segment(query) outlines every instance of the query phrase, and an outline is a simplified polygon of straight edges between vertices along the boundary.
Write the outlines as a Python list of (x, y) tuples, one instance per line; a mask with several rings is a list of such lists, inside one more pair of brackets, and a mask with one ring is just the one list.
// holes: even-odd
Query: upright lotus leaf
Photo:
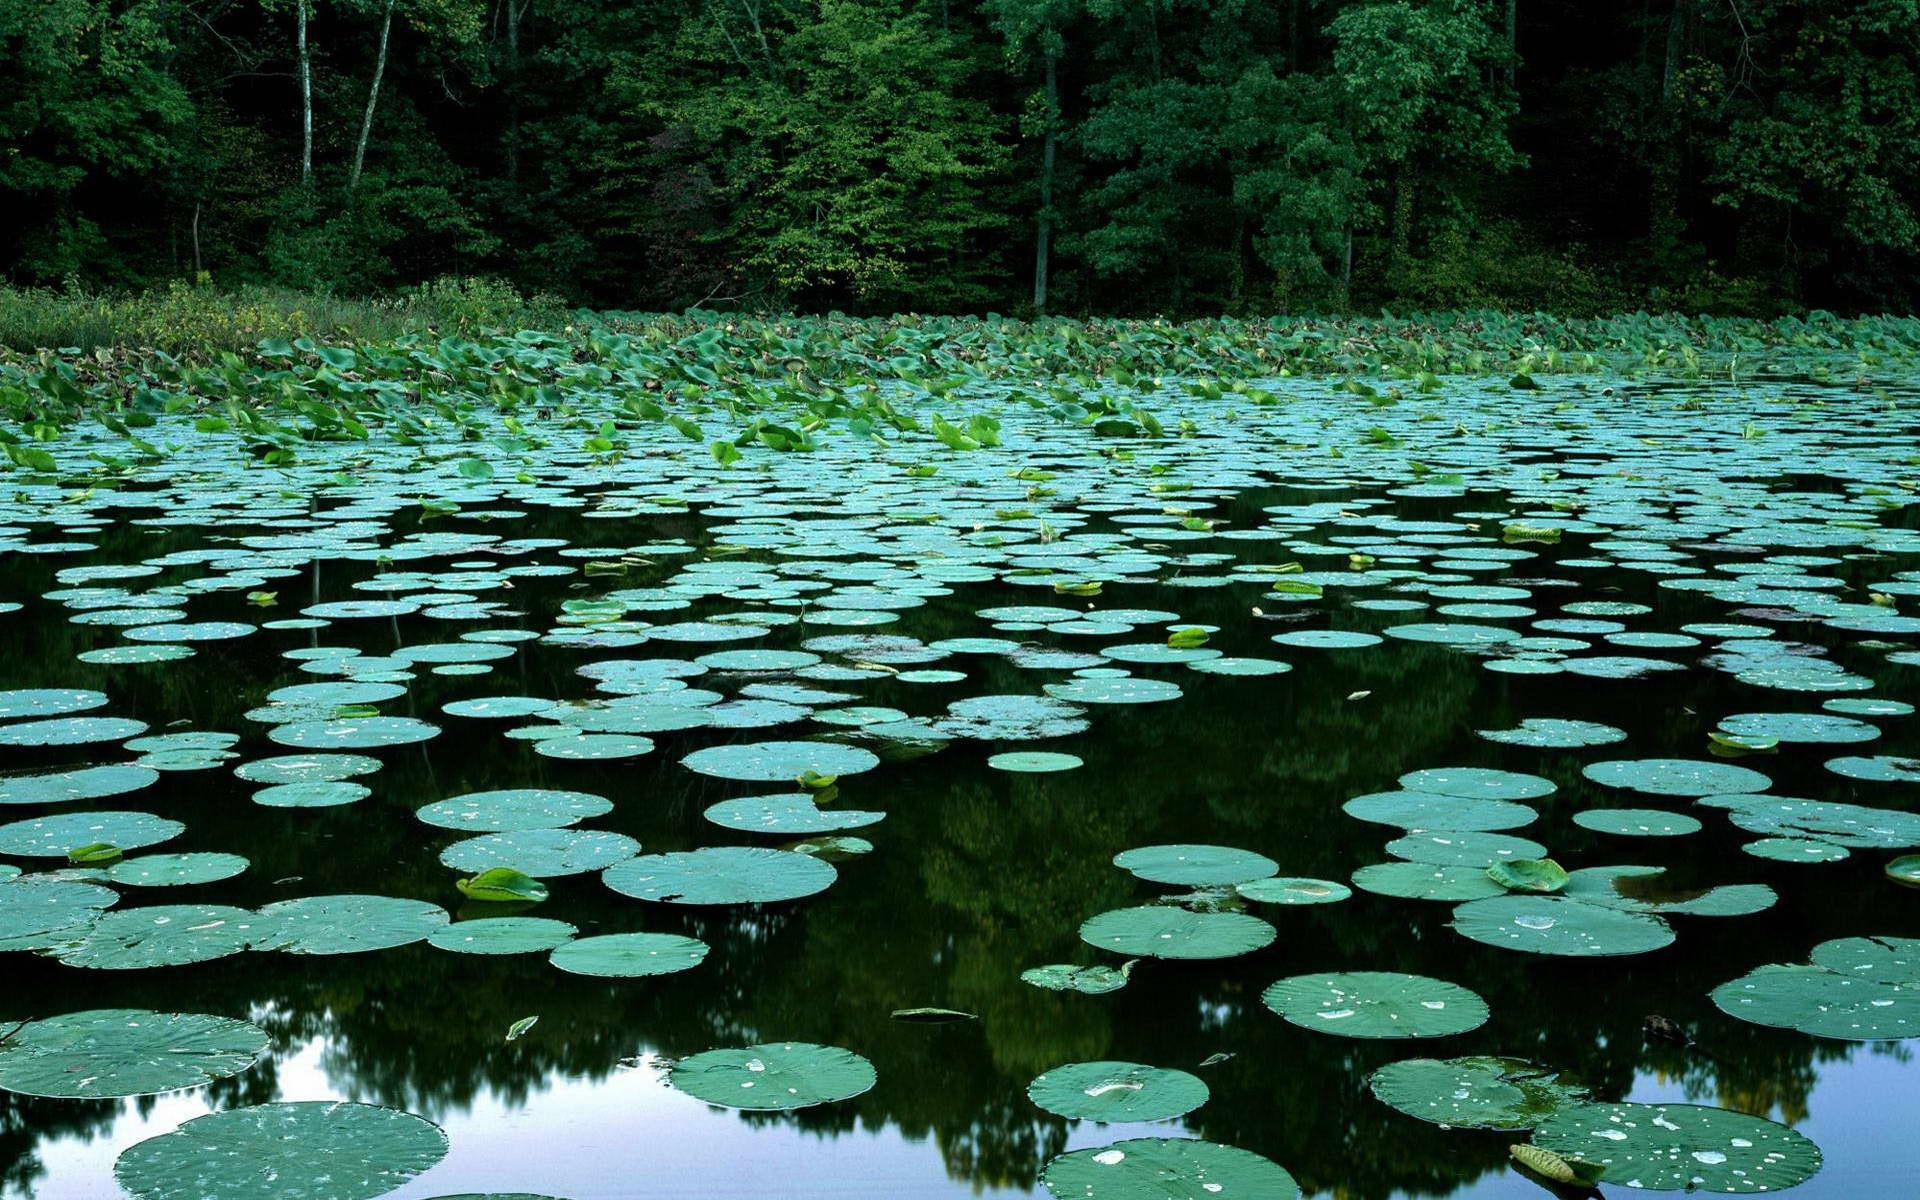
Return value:
[(1175, 959), (1212, 959), (1232, 957), (1262, 949), (1277, 937), (1277, 929), (1263, 920), (1240, 912), (1202, 913), (1169, 906), (1143, 906), (1107, 911), (1089, 919), (1079, 928), (1082, 940), (1096, 947), (1127, 956)]
[(140, 1009), (107, 1009), (78, 1012), (26, 1023), (0, 1037), (0, 1089), (33, 1096), (75, 1099), (148, 1095), (190, 1088), (238, 1074), (255, 1064), (268, 1050), (267, 1033), (248, 1022), (204, 1014), (154, 1012)]
[(1414, 1059), (1391, 1063), (1373, 1072), (1368, 1084), (1377, 1099), (1404, 1113), (1443, 1127), (1516, 1131), (1532, 1129), (1550, 1115), (1586, 1099), (1587, 1088), (1565, 1081), (1556, 1070), (1511, 1057), (1469, 1057), (1444, 1060)]
[(1603, 1165), (1602, 1182), (1650, 1190), (1697, 1191), (1740, 1194), (1775, 1192), (1801, 1184), (1818, 1172), (1823, 1162), (1819, 1148), (1802, 1134), (1763, 1118), (1719, 1108), (1682, 1104), (1621, 1103), (1578, 1105), (1549, 1116), (1533, 1133), (1533, 1144), (1566, 1157)]
[(1084, 994), (1106, 994), (1124, 987), (1137, 960), (1130, 960), (1117, 967), (1098, 965), (1051, 964), (1024, 970), (1021, 975), (1022, 981), (1045, 990), (1078, 992)]
[(493, 867), (474, 876), (457, 880), (456, 887), (460, 893), (470, 899), (483, 902), (528, 903), (544, 901), (549, 895), (548, 887), (530, 874), (506, 867)]
[(304, 897), (270, 904), (261, 909), (261, 916), (276, 927), (272, 938), (256, 948), (308, 955), (332, 955), (388, 949), (421, 941), (449, 922), (449, 915), (440, 907), (422, 901), (370, 895), (346, 894)]
[(1301, 975), (1283, 979), (1269, 986), (1262, 995), (1263, 1004), (1297, 1026), (1347, 1037), (1373, 1039), (1447, 1036), (1466, 1032), (1485, 1024), (1491, 1013), (1481, 997), (1458, 985), (1424, 976), (1386, 972), (1349, 972)]
[(1041, 1172), (1041, 1183), (1056, 1200), (1298, 1200), (1302, 1192), (1288, 1171), (1260, 1155), (1232, 1146), (1186, 1138), (1142, 1138), (1067, 1153), (1050, 1160)]
[(618, 978), (647, 977), (684, 971), (700, 964), (710, 951), (707, 944), (696, 939), (679, 935), (656, 933), (624, 933), (601, 935), (573, 940), (555, 948), (549, 958), (553, 966), (572, 974)]
[(1066, 1118), (1106, 1123), (1171, 1120), (1204, 1105), (1211, 1094), (1205, 1082), (1188, 1072), (1128, 1062), (1098, 1061), (1065, 1064), (1045, 1072), (1030, 1083), (1026, 1093), (1036, 1106)]
[(793, 851), (752, 847), (709, 847), (698, 850), (632, 858), (606, 869), (601, 878), (614, 892), (640, 899), (691, 905), (758, 903), (775, 903), (813, 895), (828, 888), (838, 876), (835, 868), (823, 859)]
[(1472, 940), (1495, 946), (1540, 954), (1581, 957), (1629, 955), (1661, 949), (1675, 940), (1672, 928), (1659, 917), (1564, 897), (1513, 894), (1463, 903), (1454, 912), (1451, 928)]
[(1230, 885), (1274, 875), (1279, 866), (1273, 860), (1253, 852), (1229, 847), (1206, 845), (1171, 844), (1142, 847), (1122, 852), (1114, 857), (1113, 864), (1145, 880), (1166, 884), (1190, 886)]
[(1885, 875), (1895, 883), (1910, 887), (1920, 887), (1920, 855), (1906, 855), (1890, 861), (1885, 868)]
[(111, 970), (139, 969), (190, 964), (214, 960), (264, 945), (278, 936), (279, 922), (263, 913), (227, 906), (195, 905), (167, 905), (117, 910), (80, 929), (73, 938), (50, 943), (47, 952), (69, 966)]
[(394, 1109), (340, 1101), (306, 1101), (264, 1104), (217, 1112), (189, 1120), (172, 1132), (137, 1143), (122, 1153), (114, 1164), (115, 1180), (137, 1200), (370, 1200), (394, 1191), (444, 1158), (449, 1147), (446, 1135), (428, 1120)]
[(667, 1078), (672, 1086), (712, 1105), (747, 1110), (790, 1110), (849, 1099), (872, 1089), (877, 1074), (866, 1058), (842, 1048), (806, 1043), (765, 1043), (737, 1049), (714, 1049), (673, 1062)]
[(1566, 886), (1569, 874), (1552, 859), (1520, 859), (1498, 862), (1487, 868), (1488, 878), (1510, 891), (1542, 894), (1558, 892)]

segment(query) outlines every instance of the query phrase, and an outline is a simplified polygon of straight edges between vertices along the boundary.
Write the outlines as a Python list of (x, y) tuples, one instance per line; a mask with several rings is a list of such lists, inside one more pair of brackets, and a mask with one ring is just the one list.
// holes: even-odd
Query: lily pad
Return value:
[(1271, 984), (1262, 995), (1264, 1005), (1297, 1026), (1342, 1036), (1367, 1039), (1451, 1036), (1480, 1027), (1491, 1015), (1485, 1002), (1476, 994), (1453, 983), (1424, 976), (1386, 972), (1350, 972), (1297, 975)]
[(1301, 877), (1273, 877), (1251, 880), (1235, 885), (1235, 891), (1243, 898), (1262, 903), (1285, 905), (1313, 905), (1339, 902), (1351, 897), (1351, 888), (1333, 881)]
[(1134, 963), (1130, 961), (1117, 967), (1102, 965), (1051, 964), (1024, 970), (1021, 975), (1022, 981), (1045, 990), (1075, 992), (1092, 995), (1104, 994), (1119, 990), (1126, 985)]
[(1801, 1184), (1819, 1171), (1823, 1161), (1818, 1147), (1802, 1134), (1763, 1118), (1719, 1108), (1681, 1104), (1622, 1103), (1579, 1105), (1549, 1116), (1533, 1133), (1533, 1144), (1570, 1158), (1604, 1165), (1602, 1181), (1650, 1190), (1703, 1191), (1740, 1194), (1778, 1191)]
[(554, 949), (549, 960), (555, 967), (572, 974), (616, 978), (634, 978), (676, 973), (699, 965), (709, 953), (708, 944), (693, 938), (665, 933), (622, 933), (593, 936), (570, 941)]
[(1051, 1069), (1031, 1081), (1026, 1094), (1038, 1108), (1072, 1119), (1109, 1123), (1169, 1120), (1184, 1115), (1206, 1103), (1211, 1092), (1200, 1078), (1184, 1071), (1120, 1061), (1075, 1062)]
[(217, 1112), (189, 1120), (172, 1132), (137, 1143), (122, 1153), (114, 1164), (115, 1180), (137, 1200), (369, 1200), (393, 1191), (445, 1158), (448, 1137), (428, 1120), (394, 1109), (341, 1101), (304, 1101), (265, 1104)]
[(426, 940), (432, 947), (457, 953), (484, 955), (502, 955), (549, 951), (572, 939), (579, 932), (575, 926), (559, 920), (531, 917), (499, 917), (457, 921), (434, 930)]
[(507, 832), (560, 828), (610, 812), (614, 806), (610, 800), (590, 793), (533, 788), (517, 788), (470, 793), (431, 803), (416, 810), (416, 816), (425, 823), (443, 828), (475, 832)]
[(751, 1045), (743, 1048), (707, 1050), (676, 1061), (669, 1070), (668, 1081), (674, 1087), (708, 1103), (730, 1108), (754, 1110), (789, 1110), (845, 1100), (871, 1090), (877, 1079), (872, 1065), (862, 1056), (838, 1047), (792, 1042)]
[(743, 797), (717, 803), (704, 810), (706, 819), (722, 827), (744, 831), (786, 835), (832, 832), (869, 826), (884, 819), (884, 812), (822, 808), (810, 793), (787, 793), (774, 795)]
[(70, 941), (64, 939), (50, 947), (49, 953), (68, 966), (112, 970), (140, 969), (191, 964), (222, 958), (263, 945), (277, 936), (278, 922), (249, 910), (227, 906), (173, 905), (132, 908), (106, 914)]
[(844, 776), (868, 771), (879, 764), (879, 758), (869, 750), (833, 742), (811, 741), (772, 741), (711, 747), (691, 753), (680, 760), (687, 768), (700, 774), (735, 780), (758, 782), (790, 782), (808, 773), (820, 776)]
[(792, 851), (752, 847), (710, 847), (693, 851), (641, 856), (613, 865), (603, 873), (603, 881), (615, 892), (636, 898), (669, 903), (700, 905), (717, 904), (772, 903), (802, 898), (826, 890), (837, 878), (836, 868), (821, 859)]
[(9, 1032), (0, 1043), (0, 1089), (27, 1095), (72, 1099), (139, 1096), (182, 1090), (239, 1074), (257, 1062), (268, 1050), (267, 1033), (248, 1022), (204, 1014), (154, 1012), (140, 1009), (88, 1010), (30, 1022)]
[(1700, 797), (1717, 794), (1762, 792), (1771, 786), (1771, 780), (1759, 772), (1725, 763), (1685, 759), (1639, 759), (1596, 762), (1583, 768), (1584, 777), (1603, 786), (1624, 788), (1654, 795)]
[(1186, 1138), (1142, 1138), (1067, 1153), (1050, 1160), (1042, 1170), (1041, 1183), (1056, 1200), (1297, 1200), (1302, 1191), (1289, 1172), (1260, 1155), (1232, 1146)]
[(1467, 902), (1455, 910), (1451, 927), (1472, 940), (1495, 946), (1540, 954), (1579, 957), (1629, 955), (1661, 949), (1675, 940), (1672, 928), (1659, 917), (1558, 896), (1511, 895)]
[(441, 864), (451, 869), (475, 874), (495, 868), (510, 868), (540, 879), (602, 870), (632, 858), (640, 850), (640, 842), (621, 834), (598, 830), (564, 829), (531, 829), (480, 835), (447, 846), (438, 857)]
[(1267, 857), (1246, 850), (1210, 845), (1171, 844), (1142, 847), (1125, 851), (1114, 857), (1113, 864), (1144, 880), (1172, 885), (1193, 886), (1230, 885), (1274, 875), (1279, 865)]
[(1530, 1130), (1554, 1113), (1585, 1100), (1587, 1088), (1564, 1081), (1558, 1072), (1517, 1058), (1484, 1056), (1449, 1059), (1414, 1059), (1391, 1063), (1374, 1071), (1368, 1083), (1376, 1098), (1403, 1113), (1443, 1127), (1513, 1131)]
[(1096, 947), (1129, 956), (1174, 959), (1214, 959), (1238, 956), (1263, 948), (1278, 936), (1273, 926), (1258, 918), (1234, 912), (1201, 913), (1171, 906), (1142, 906), (1102, 912), (1081, 924), (1080, 939)]
[(421, 941), (449, 922), (449, 915), (440, 907), (421, 901), (372, 895), (343, 894), (305, 897), (267, 905), (260, 910), (261, 917), (276, 927), (273, 936), (256, 948), (306, 955), (332, 955), (388, 949)]
[(83, 813), (71, 813), (14, 822), (0, 827), (0, 854), (28, 857), (50, 857), (65, 858), (74, 847), (104, 842), (128, 850), (157, 844), (178, 837), (187, 827), (180, 822), (142, 812), (98, 811)]

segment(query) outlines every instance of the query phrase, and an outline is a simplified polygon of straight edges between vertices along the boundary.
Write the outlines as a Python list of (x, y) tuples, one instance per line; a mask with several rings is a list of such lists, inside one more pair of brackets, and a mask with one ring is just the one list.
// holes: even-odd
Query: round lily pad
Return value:
[(1656, 916), (1559, 896), (1510, 895), (1467, 902), (1455, 910), (1451, 926), (1465, 937), (1485, 944), (1540, 954), (1583, 957), (1639, 954), (1663, 948), (1675, 939), (1671, 926)]
[(1613, 809), (1590, 809), (1574, 814), (1572, 821), (1578, 826), (1597, 832), (1622, 836), (1659, 837), (1682, 836), (1698, 832), (1703, 828), (1701, 822), (1691, 816), (1654, 809), (1617, 808)]
[(1092, 995), (1104, 994), (1119, 990), (1126, 985), (1133, 963), (1129, 962), (1118, 967), (1097, 965), (1050, 964), (1025, 970), (1021, 975), (1022, 981), (1045, 990), (1075, 992)]
[(349, 780), (337, 781), (317, 781), (274, 785), (263, 788), (253, 794), (251, 798), (254, 803), (271, 808), (321, 808), (338, 807), (355, 803), (372, 795), (372, 789), (365, 785)]
[(1113, 857), (1113, 864), (1151, 882), (1188, 886), (1229, 885), (1274, 875), (1279, 865), (1265, 856), (1246, 850), (1209, 845), (1170, 844), (1142, 847), (1125, 851)]
[(613, 811), (612, 801), (590, 793), (533, 788), (517, 788), (470, 793), (431, 803), (416, 810), (417, 818), (436, 827), (475, 832), (504, 832), (560, 828)]
[(885, 819), (884, 812), (822, 808), (810, 793), (788, 793), (774, 795), (743, 797), (714, 804), (705, 810), (705, 818), (722, 827), (744, 831), (786, 835), (831, 832), (868, 826)]
[(1556, 718), (1526, 718), (1516, 728), (1505, 730), (1478, 730), (1479, 737), (1500, 743), (1538, 748), (1572, 749), (1616, 743), (1627, 739), (1626, 732), (1613, 726), (1590, 721)]
[(1340, 902), (1351, 896), (1351, 888), (1333, 881), (1302, 877), (1271, 877), (1251, 880), (1234, 885), (1236, 892), (1243, 898), (1257, 902), (1284, 905), (1308, 905)]
[(305, 897), (269, 904), (260, 910), (261, 916), (275, 927), (272, 938), (257, 948), (307, 955), (331, 955), (388, 949), (421, 941), (449, 922), (449, 915), (438, 906), (421, 901), (372, 895), (343, 894)]
[(838, 876), (835, 867), (821, 859), (792, 851), (752, 847), (710, 847), (693, 851), (641, 856), (614, 865), (605, 871), (602, 879), (614, 892), (641, 899), (683, 904), (771, 903), (802, 898), (827, 889)]
[(0, 879), (0, 950), (38, 949), (57, 943), (75, 940), (108, 908), (118, 902), (119, 896), (113, 890), (84, 881), (35, 877)]
[(116, 970), (182, 965), (218, 959), (260, 946), (276, 935), (277, 923), (253, 911), (227, 906), (173, 905), (132, 908), (106, 914), (71, 941), (61, 940), (50, 952), (68, 966)]
[(1565, 1082), (1556, 1071), (1513, 1057), (1482, 1057), (1445, 1059), (1412, 1059), (1388, 1064), (1375, 1071), (1368, 1081), (1373, 1094), (1385, 1104), (1416, 1118), (1446, 1127), (1516, 1131), (1532, 1129), (1557, 1111), (1585, 1100), (1587, 1088)]
[(1505, 895), (1507, 890), (1487, 877), (1486, 868), (1478, 866), (1440, 865), (1418, 862), (1401, 861), (1366, 865), (1355, 871), (1352, 877), (1353, 885), (1374, 894), (1410, 899), (1457, 902)]
[(1748, 842), (1742, 846), (1743, 852), (1756, 857), (1773, 861), (1800, 863), (1829, 863), (1841, 861), (1850, 857), (1850, 851), (1844, 846), (1821, 840), (1792, 837), (1770, 837)]
[(457, 953), (484, 955), (504, 955), (549, 951), (572, 939), (578, 932), (575, 926), (559, 920), (531, 917), (500, 917), (459, 921), (437, 928), (426, 939), (428, 944), (436, 948)]
[(726, 1048), (704, 1051), (676, 1061), (668, 1073), (670, 1085), (708, 1103), (730, 1108), (756, 1110), (789, 1110), (848, 1099), (870, 1090), (877, 1080), (873, 1067), (864, 1057), (842, 1048), (806, 1043), (765, 1043), (737, 1049)]
[(618, 978), (634, 978), (668, 974), (690, 969), (704, 960), (710, 950), (707, 944), (696, 939), (679, 935), (658, 933), (623, 933), (594, 936), (570, 941), (554, 949), (549, 959), (553, 966), (573, 974)]
[(1553, 782), (1542, 777), (1495, 769), (1467, 767), (1444, 767), (1412, 771), (1399, 777), (1399, 785), (1406, 790), (1475, 799), (1502, 800), (1512, 801), (1539, 798), (1552, 794), (1557, 788)]
[(137, 736), (149, 728), (146, 722), (128, 718), (106, 717), (56, 717), (0, 725), (0, 747), (59, 747), (107, 741), (118, 741)]
[(839, 776), (861, 773), (879, 765), (879, 758), (869, 750), (839, 743), (818, 741), (772, 741), (711, 747), (693, 752), (682, 759), (682, 764), (697, 773), (728, 779), (757, 782), (790, 782), (809, 773), (819, 776)]
[(0, 854), (28, 857), (65, 857), (73, 848), (98, 843), (109, 843), (123, 850), (139, 848), (170, 840), (185, 831), (186, 826), (180, 822), (141, 812), (99, 811), (83, 813), (71, 813), (14, 822), (0, 827)]
[(1041, 1184), (1058, 1200), (1298, 1200), (1301, 1188), (1286, 1170), (1260, 1155), (1232, 1146), (1188, 1138), (1145, 1138), (1121, 1141), (1105, 1147), (1078, 1150), (1055, 1157), (1042, 1169)]
[(137, 1143), (122, 1153), (114, 1164), (115, 1180), (137, 1200), (368, 1200), (389, 1193), (438, 1163), (447, 1154), (448, 1137), (428, 1120), (394, 1109), (341, 1101), (304, 1101), (266, 1104), (227, 1110), (189, 1120), (172, 1132)]
[(1269, 986), (1262, 995), (1263, 1004), (1295, 1025), (1341, 1036), (1370, 1039), (1450, 1036), (1477, 1028), (1489, 1019), (1489, 1008), (1478, 995), (1458, 985), (1424, 976), (1387, 972), (1311, 973), (1283, 979)]
[(0, 1089), (28, 1095), (69, 1099), (150, 1095), (194, 1087), (243, 1072), (267, 1052), (267, 1033), (248, 1022), (205, 1014), (163, 1013), (138, 1009), (104, 1009), (71, 1013), (28, 1023), (10, 1031), (0, 1043)]
[(1529, 806), (1503, 800), (1470, 798), (1419, 791), (1401, 790), (1360, 796), (1345, 802), (1343, 811), (1360, 820), (1408, 829), (1442, 829), (1466, 832), (1504, 830), (1526, 826), (1537, 818), (1538, 812)]
[(439, 727), (415, 718), (405, 717), (378, 716), (338, 720), (304, 721), (274, 726), (267, 736), (276, 743), (301, 749), (330, 750), (368, 749), (412, 744), (428, 740), (439, 735)]
[(988, 760), (988, 766), (998, 770), (1017, 773), (1051, 773), (1072, 770), (1083, 765), (1083, 760), (1074, 755), (1061, 752), (1031, 751), (1010, 751), (993, 755)]
[(1807, 1181), (1822, 1167), (1820, 1149), (1805, 1136), (1767, 1119), (1719, 1108), (1680, 1104), (1621, 1103), (1578, 1105), (1551, 1115), (1535, 1129), (1532, 1143), (1562, 1156), (1603, 1165), (1602, 1181), (1641, 1189), (1733, 1193), (1775, 1192)]
[(1920, 783), (1920, 758), (1884, 756), (1854, 756), (1840, 757), (1828, 760), (1825, 764), (1828, 770), (1843, 777), (1872, 782)]
[(640, 850), (640, 842), (621, 834), (598, 830), (564, 829), (533, 829), (480, 835), (447, 846), (438, 857), (441, 864), (454, 870), (476, 874), (497, 867), (508, 867), (540, 879), (601, 870), (633, 857)]
[(11, 721), (27, 718), (44, 718), (86, 711), (105, 706), (109, 702), (106, 694), (89, 689), (39, 688), (0, 691), (0, 720)]
[(1409, 861), (1430, 864), (1486, 867), (1502, 861), (1544, 858), (1547, 848), (1531, 840), (1498, 833), (1467, 832), (1439, 829), (1412, 833), (1388, 843), (1385, 848), (1389, 854)]
[(1107, 911), (1090, 918), (1080, 926), (1080, 938), (1092, 946), (1129, 956), (1174, 959), (1212, 959), (1232, 957), (1264, 948), (1278, 936), (1275, 927), (1251, 915), (1230, 912), (1200, 913), (1169, 906), (1142, 906)]
[(0, 805), (56, 804), (104, 798), (140, 790), (159, 780), (159, 772), (143, 764), (111, 764), (0, 778)]
[(1623, 788), (1656, 795), (1698, 797), (1719, 794), (1761, 793), (1771, 786), (1771, 779), (1757, 771), (1725, 763), (1685, 759), (1602, 760), (1582, 768), (1586, 778), (1604, 786)]
[(1888, 938), (1843, 938), (1814, 948), (1812, 965), (1768, 965), (1712, 990), (1714, 1004), (1729, 1015), (1761, 1025), (1795, 1029), (1819, 1037), (1860, 1041), (1904, 1038), (1920, 1035), (1920, 939)]
[(1729, 716), (1718, 723), (1720, 731), (1744, 739), (1797, 743), (1846, 744), (1870, 741), (1880, 737), (1880, 730), (1868, 722), (1845, 716), (1820, 713), (1746, 713)]
[(1170, 1120), (1202, 1106), (1209, 1099), (1209, 1088), (1200, 1078), (1184, 1071), (1120, 1061), (1097, 1061), (1066, 1064), (1043, 1073), (1028, 1084), (1027, 1095), (1040, 1109), (1073, 1119), (1107, 1123)]
[(104, 872), (104, 879), (116, 885), (158, 887), (186, 886), (221, 881), (242, 874), (250, 865), (247, 859), (238, 855), (210, 852), (141, 855), (116, 862)]

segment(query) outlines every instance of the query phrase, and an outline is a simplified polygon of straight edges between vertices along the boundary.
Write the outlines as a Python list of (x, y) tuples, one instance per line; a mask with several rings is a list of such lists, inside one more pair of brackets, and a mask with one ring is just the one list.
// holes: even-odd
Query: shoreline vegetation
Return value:
[[(669, 313), (576, 309), (549, 295), (526, 295), (495, 279), (449, 278), (371, 299), (259, 286), (230, 290), (179, 284), (164, 290), (119, 293), (0, 286), (0, 372), (15, 376), (53, 360), (130, 364), (156, 354), (189, 365), (229, 357), (260, 363), (300, 354), (291, 344), (353, 346), (534, 336), (579, 344), (581, 355), (615, 339), (712, 366), (731, 382), (787, 376), (840, 385), (881, 379), (923, 385), (919, 372), (1190, 375), (1243, 379), (1291, 375), (1406, 377), (1422, 374), (1517, 374), (1655, 370), (1682, 378), (1733, 378), (1769, 370), (1869, 380), (1889, 366), (1920, 362), (1920, 317), (1893, 315), (1844, 317), (1822, 311), (1770, 319), (1638, 312), (1591, 318), (1485, 310), (1189, 319), (895, 315), (887, 317), (743, 313), (702, 310)], [(719, 385), (695, 374), (689, 384)]]

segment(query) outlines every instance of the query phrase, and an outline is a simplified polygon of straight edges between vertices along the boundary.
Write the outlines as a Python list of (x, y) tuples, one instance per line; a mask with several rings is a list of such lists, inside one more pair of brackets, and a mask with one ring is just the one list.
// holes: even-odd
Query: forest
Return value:
[(104, 291), (199, 283), (374, 296), (449, 276), (484, 277), (570, 304), (603, 308), (1187, 316), (1494, 307), (1578, 314), (1638, 309), (1756, 315), (1910, 309), (1920, 244), (1920, 0), (0, 0), (0, 276), (16, 287)]

